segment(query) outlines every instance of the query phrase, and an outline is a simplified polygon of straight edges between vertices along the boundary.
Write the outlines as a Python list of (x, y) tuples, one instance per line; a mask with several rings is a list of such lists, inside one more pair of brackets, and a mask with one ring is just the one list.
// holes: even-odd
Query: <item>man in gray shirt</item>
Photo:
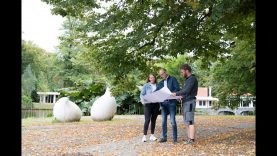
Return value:
[(175, 93), (170, 94), (173, 96), (181, 96), (183, 97), (182, 100), (184, 102), (183, 109), (183, 117), (184, 123), (188, 126), (187, 130), (188, 136), (188, 140), (184, 142), (186, 143), (184, 144), (192, 144), (194, 141), (195, 134), (194, 119), (194, 115), (196, 103), (196, 97), (198, 89), (198, 82), (196, 78), (191, 72), (191, 67), (187, 64), (183, 64), (180, 68), (180, 70), (183, 77), (184, 75), (185, 81), (185, 83), (183, 89)]

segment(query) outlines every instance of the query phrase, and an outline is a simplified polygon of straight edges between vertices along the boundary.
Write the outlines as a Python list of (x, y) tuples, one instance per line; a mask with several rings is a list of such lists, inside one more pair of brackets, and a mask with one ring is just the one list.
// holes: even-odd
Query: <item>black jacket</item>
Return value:
[(182, 100), (185, 102), (189, 101), (193, 99), (196, 99), (197, 94), (198, 90), (198, 82), (195, 76), (193, 75), (189, 76), (189, 77), (185, 79), (184, 84), (184, 85), (183, 89), (177, 92), (176, 91), (176, 96), (182, 96), (183, 98)]

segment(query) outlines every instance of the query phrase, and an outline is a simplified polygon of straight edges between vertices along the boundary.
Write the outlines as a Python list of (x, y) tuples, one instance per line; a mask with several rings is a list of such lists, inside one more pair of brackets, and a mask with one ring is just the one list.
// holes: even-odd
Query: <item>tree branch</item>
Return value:
[(161, 29), (164, 24), (160, 24), (162, 25), (159, 25), (157, 29), (154, 33), (154, 35), (153, 39), (149, 42), (146, 43), (138, 48), (137, 50), (139, 50), (149, 45), (152, 45), (152, 47), (155, 43), (155, 39), (156, 41), (157, 36)]
[(199, 20), (197, 23), (197, 29), (202, 21), (203, 23), (203, 21), (206, 17), (210, 17), (212, 14), (212, 10), (213, 6), (211, 6), (207, 9), (209, 9), (208, 13), (204, 12), (206, 13), (202, 14), (203, 15)]

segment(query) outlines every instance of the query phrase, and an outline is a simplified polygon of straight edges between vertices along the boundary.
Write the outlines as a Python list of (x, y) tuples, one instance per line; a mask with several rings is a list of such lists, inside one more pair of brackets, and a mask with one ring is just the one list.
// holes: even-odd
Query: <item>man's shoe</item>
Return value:
[(150, 140), (153, 141), (157, 140), (157, 139), (152, 133), (150, 136)]
[(146, 135), (144, 135), (142, 139), (142, 142), (146, 142)]
[(191, 139), (189, 139), (183, 143), (186, 145), (190, 145), (194, 143), (195, 142)]
[(158, 141), (161, 143), (166, 142), (168, 140), (163, 138), (162, 138)]
[(173, 144), (177, 144), (177, 140), (175, 140), (174, 139)]

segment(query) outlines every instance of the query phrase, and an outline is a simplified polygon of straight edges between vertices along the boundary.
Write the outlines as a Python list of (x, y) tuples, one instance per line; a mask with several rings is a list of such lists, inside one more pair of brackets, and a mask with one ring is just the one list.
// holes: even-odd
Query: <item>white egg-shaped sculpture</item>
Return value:
[(70, 101), (68, 97), (62, 97), (56, 102), (53, 108), (53, 114), (56, 119), (57, 120), (63, 122), (67, 122), (80, 121), (82, 114), (81, 110), (80, 109), (76, 104), (71, 101)]
[(116, 112), (116, 102), (115, 97), (112, 96), (109, 88), (107, 88), (104, 95), (103, 95), (96, 100), (93, 104), (91, 108), (91, 116), (94, 121), (101, 121), (112, 120)]

